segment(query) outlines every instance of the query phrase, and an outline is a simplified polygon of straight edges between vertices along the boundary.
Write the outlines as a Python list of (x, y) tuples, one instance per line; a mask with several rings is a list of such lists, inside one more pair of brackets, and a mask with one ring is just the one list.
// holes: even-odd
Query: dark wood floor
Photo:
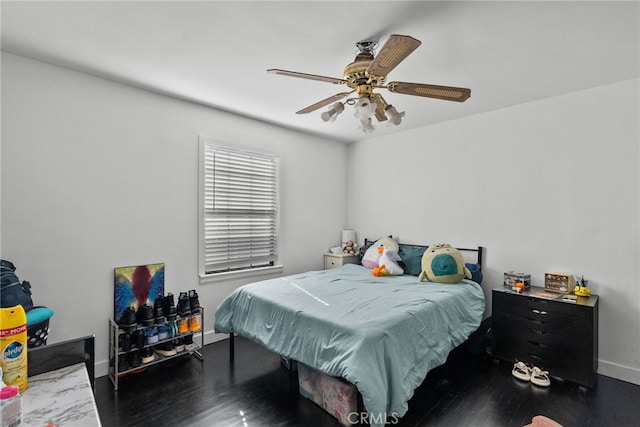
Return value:
[[(202, 350), (204, 362), (188, 356), (171, 365), (163, 364), (152, 366), (144, 372), (122, 378), (118, 392), (114, 392), (108, 376), (96, 379), (96, 400), (103, 426), (303, 426), (307, 427), (340, 426), (338, 422), (309, 400), (298, 395), (296, 378), (280, 365), (278, 356), (243, 338), (237, 338), (235, 363), (230, 366), (228, 354), (228, 340), (208, 345)], [(527, 425), (535, 415), (542, 414), (554, 419), (567, 427), (576, 426), (640, 426), (640, 386), (598, 375), (596, 389), (584, 391), (569, 383), (553, 383), (548, 390), (520, 382), (511, 376), (511, 365), (506, 363), (497, 364), (491, 358), (473, 355), (463, 349), (457, 349), (450, 356), (446, 364), (432, 371), (409, 403), (409, 411), (396, 426), (481, 426), (494, 427)]]

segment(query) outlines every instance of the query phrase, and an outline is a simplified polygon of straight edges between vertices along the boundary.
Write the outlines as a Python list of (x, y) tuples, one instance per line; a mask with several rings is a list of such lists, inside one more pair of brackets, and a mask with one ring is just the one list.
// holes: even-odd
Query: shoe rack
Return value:
[[(198, 360), (203, 361), (203, 357), (200, 351), (204, 345), (204, 334), (202, 328), (204, 324), (204, 307), (200, 306), (199, 313), (186, 316), (177, 316), (175, 321), (154, 322), (153, 326), (144, 326), (138, 323), (133, 327), (124, 327), (117, 324), (113, 319), (109, 318), (109, 376), (116, 392), (119, 386), (119, 379), (127, 375), (131, 375), (155, 365), (180, 357), (195, 356)], [(143, 357), (144, 353), (153, 355), (152, 359), (143, 364)], [(125, 334), (129, 334), (129, 345), (122, 346)], [(176, 348), (175, 343), (182, 341), (184, 348), (180, 351)], [(167, 332), (166, 338), (160, 339), (160, 329)], [(154, 334), (154, 329), (158, 331), (157, 339), (153, 338)], [(141, 339), (135, 337), (142, 335)], [(175, 355), (171, 349), (175, 350)]]

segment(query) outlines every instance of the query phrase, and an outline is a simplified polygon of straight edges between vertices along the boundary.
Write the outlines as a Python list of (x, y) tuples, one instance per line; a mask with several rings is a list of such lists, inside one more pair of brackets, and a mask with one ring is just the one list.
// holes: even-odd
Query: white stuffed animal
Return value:
[(397, 262), (401, 260), (400, 256), (393, 250), (389, 248), (384, 248), (378, 262), (379, 262), (379, 265), (384, 265), (386, 270), (389, 275), (400, 275), (404, 274), (404, 270), (401, 268)]

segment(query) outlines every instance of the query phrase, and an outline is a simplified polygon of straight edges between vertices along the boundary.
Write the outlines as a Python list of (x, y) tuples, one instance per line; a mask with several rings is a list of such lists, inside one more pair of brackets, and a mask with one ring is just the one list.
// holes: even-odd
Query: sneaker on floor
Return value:
[(155, 319), (153, 313), (153, 308), (148, 304), (143, 304), (138, 307), (136, 314), (136, 319), (138, 323), (143, 325), (147, 327), (151, 326), (155, 323)]
[(178, 299), (177, 307), (177, 311), (179, 316), (184, 317), (191, 315), (190, 301), (187, 293), (185, 292), (180, 292)]
[(193, 316), (188, 319), (188, 327), (189, 331), (193, 332), (198, 331), (200, 330), (200, 326), (199, 321), (197, 316)]
[(167, 341), (162, 343), (161, 343), (154, 346), (154, 350), (161, 355), (166, 357), (176, 355), (177, 353), (172, 341)]
[(531, 377), (531, 373), (529, 367), (525, 363), (517, 360), (513, 367), (512, 371), (512, 375), (516, 378), (523, 381), (530, 381)]
[(153, 351), (152, 347), (145, 347), (142, 351), (142, 358), (141, 360), (143, 364), (146, 364), (151, 362), (155, 359), (155, 355)]
[(551, 383), (550, 380), (548, 371), (545, 371), (538, 367), (534, 366), (531, 371), (530, 380), (532, 384), (543, 387), (549, 387)]
[(197, 293), (196, 290), (190, 290), (188, 294), (190, 305), (190, 309), (193, 315), (194, 314), (199, 314), (200, 312), (200, 307), (199, 298)]

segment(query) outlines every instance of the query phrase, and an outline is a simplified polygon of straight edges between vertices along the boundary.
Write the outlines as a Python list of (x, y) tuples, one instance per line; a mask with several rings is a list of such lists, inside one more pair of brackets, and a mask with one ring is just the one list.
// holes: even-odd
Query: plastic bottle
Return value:
[(2, 381), (8, 385), (13, 385), (18, 386), (20, 392), (24, 392), (28, 386), (27, 342), (27, 327), (26, 314), (21, 304), (13, 307), (5, 308), (0, 308), (0, 367), (2, 370)]
[(14, 427), (21, 426), (23, 421), (22, 410), (22, 396), (20, 395), (18, 386), (5, 386), (0, 389), (0, 426), (5, 427)]

